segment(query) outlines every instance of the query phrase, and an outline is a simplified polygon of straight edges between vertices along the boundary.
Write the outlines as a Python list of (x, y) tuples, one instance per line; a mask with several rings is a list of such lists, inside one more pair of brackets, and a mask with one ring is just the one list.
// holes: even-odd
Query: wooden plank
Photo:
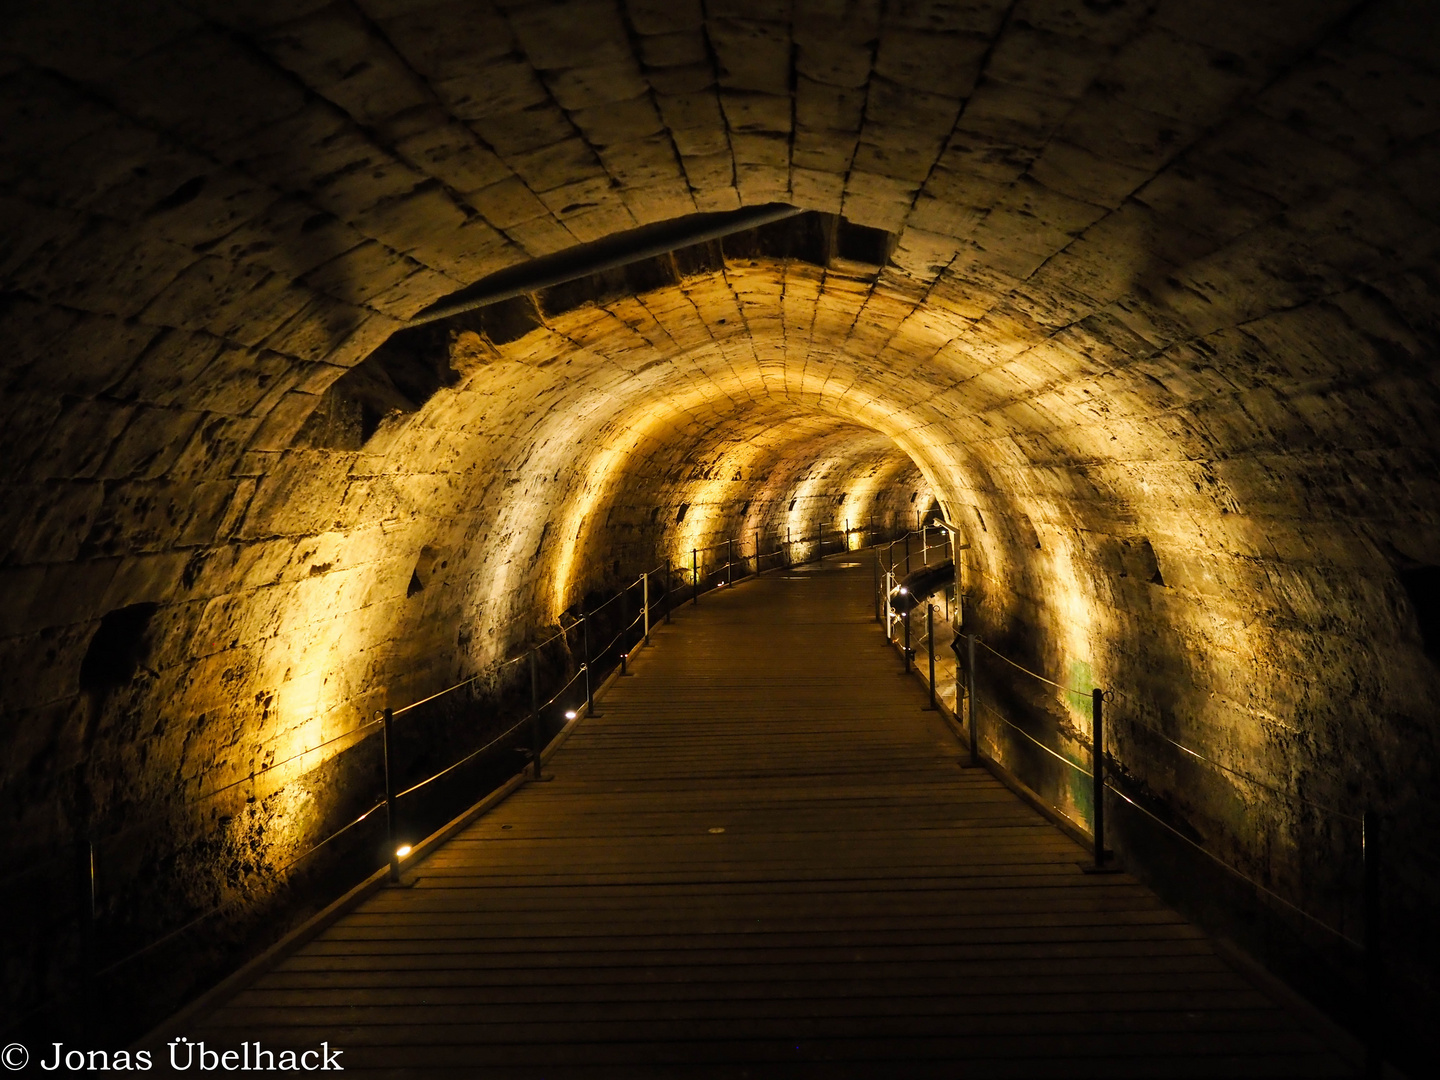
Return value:
[(864, 563), (754, 581), (678, 613), (607, 692), (600, 716), (581, 721), (550, 763), (555, 782), (525, 787), (496, 812), (473, 822), (415, 870), (414, 888), (382, 891), (195, 1025), (195, 1039), (344, 1046), (346, 1071), (362, 1075), (608, 1076), (1145, 1075), (1342, 1075), (1346, 1067), (1289, 1012), (1228, 966), (1202, 935), (1130, 876), (1091, 877), (1078, 870), (1087, 854), (987, 773), (961, 768), (966, 756), (868, 621), (870, 574)]

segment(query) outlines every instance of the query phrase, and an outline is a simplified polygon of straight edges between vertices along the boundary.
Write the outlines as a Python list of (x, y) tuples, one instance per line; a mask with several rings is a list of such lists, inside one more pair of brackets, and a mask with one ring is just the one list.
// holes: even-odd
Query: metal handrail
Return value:
[[(386, 734), (388, 771), (388, 721), (479, 681), (530, 657), (571, 632), (650, 576), (670, 569), (663, 562), (629, 582), (599, 606), (514, 657), (493, 663), (489, 668), (407, 704), (349, 730), (196, 797), (168, 806), (165, 810), (103, 835), (109, 841), (165, 819), (182, 807), (194, 805), (270, 775), (289, 764), (345, 740), (353, 740), (352, 746), (360, 744), (378, 731)], [(391, 793), (360, 815), (272, 871), (279, 875), (384, 809), (389, 811), (395, 802), (431, 784), (513, 737), (523, 727), (540, 723), (538, 718), (574, 688), (579, 679), (590, 677), (594, 666), (587, 658), (547, 701), (537, 704), (526, 715), (475, 750), (400, 791)], [(127, 954), (88, 972), (88, 979), (106, 977), (177, 938), (222, 911), (247, 899), (236, 895), (209, 908)], [(655, 603), (642, 604), (639, 612), (599, 654), (604, 655), (655, 611)], [(62, 852), (5, 876), (4, 884), (50, 865), (68, 853)], [(93, 892), (88, 904), (83, 905), (80, 915), (94, 921)], [(28, 1015), (35, 1015), (58, 1004), (53, 999)], [(90, 839), (92, 863), (96, 840)], [(519, 619), (508, 620), (504, 625), (511, 625)]]

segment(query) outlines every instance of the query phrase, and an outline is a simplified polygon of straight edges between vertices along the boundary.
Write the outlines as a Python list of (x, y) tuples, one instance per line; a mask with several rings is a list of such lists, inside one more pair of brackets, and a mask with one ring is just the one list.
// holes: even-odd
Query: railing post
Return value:
[(648, 647), (650, 631), (649, 571), (642, 573), (642, 599), (644, 615), (643, 621), (644, 641)]
[(880, 566), (880, 556), (878, 546), (873, 552), (873, 571), (875, 602), (875, 620), (878, 624), (881, 620), (881, 606), (882, 600)]
[(904, 669), (907, 674), (911, 671), (912, 652), (911, 645), (911, 622), (910, 615), (914, 612), (912, 611), (903, 613), (901, 617), (904, 627)]
[(1368, 809), (1362, 818), (1364, 953), (1366, 1010), (1365, 1051), (1365, 1076), (1371, 1080), (1378, 1080), (1383, 1074), (1383, 1057), (1385, 1017), (1380, 910), (1380, 866), (1381, 850), (1378, 816)]
[(928, 567), (928, 525), (924, 525), (921, 530), (922, 548), (922, 567)]
[(936, 677), (936, 671), (934, 647), (934, 606), (927, 598), (926, 606), (927, 612), (927, 646), (929, 677), (929, 710), (937, 710)]
[(890, 602), (893, 586), (893, 574), (888, 570), (883, 579), (883, 620), (885, 636), (884, 645), (888, 648), (892, 642), (893, 627), (892, 618), (892, 608)]
[(967, 660), (966, 669), (967, 680), (968, 724), (969, 747), (972, 766), (979, 766), (977, 721), (978, 715), (977, 680), (975, 638), (973, 632), (966, 635)]
[(595, 716), (591, 664), (590, 639), (588, 616), (584, 609), (584, 604), (582, 599), (580, 611), (580, 618), (582, 622), (582, 653), (585, 676), (586, 700), (586, 708), (587, 716)]
[(620, 649), (620, 668), (622, 677), (628, 674), (627, 667), (628, 647), (627, 642), (630, 624), (629, 613), (629, 584), (621, 589), (620, 606), (620, 619), (621, 627), (618, 638)]
[(824, 530), (823, 520), (819, 525), (817, 548), (817, 561), (823, 560)]
[(671, 613), (672, 609), (671, 596), (671, 577), (669, 560), (667, 555), (664, 570), (664, 576), (663, 580), (664, 596), (663, 604), (664, 612), (664, 620), (667, 625), (672, 623)]
[(727, 549), (726, 580), (727, 584), (733, 584), (733, 538), (727, 538)]
[(911, 533), (907, 531), (904, 538), (905, 554), (905, 571), (907, 578), (911, 571)]
[(397, 825), (395, 805), (395, 788), (393, 770), (393, 710), (387, 707), (383, 713), (383, 750), (387, 844), (389, 859), (389, 882), (396, 883), (401, 881), (399, 855), (396, 841)]
[(693, 591), (692, 600), (692, 604), (697, 605), (700, 591), (700, 586), (698, 572), (698, 550), (692, 547), (692, 587)]
[(758, 576), (761, 570), (761, 562), (760, 533), (758, 530), (753, 533), (754, 538), (755, 554), (755, 575)]
[(1104, 782), (1105, 772), (1104, 747), (1103, 690), (1096, 688), (1092, 690), (1092, 777), (1094, 868), (1099, 870), (1104, 868)]
[(531, 648), (529, 655), (531, 693), (532, 774), (533, 780), (538, 781), (542, 779), (542, 742), (541, 719), (539, 704), (538, 669), (537, 649)]

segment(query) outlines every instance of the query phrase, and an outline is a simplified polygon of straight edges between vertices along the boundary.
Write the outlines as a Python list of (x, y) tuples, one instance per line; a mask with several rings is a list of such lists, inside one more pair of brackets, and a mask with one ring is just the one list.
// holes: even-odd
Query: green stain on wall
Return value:
[(1067, 699), (1067, 704), (1071, 711), (1083, 717), (1088, 721), (1092, 719), (1092, 696), (1091, 691), (1094, 687), (1092, 666), (1088, 662), (1076, 660), (1070, 663), (1067, 683), (1074, 691), (1065, 691), (1063, 696)]

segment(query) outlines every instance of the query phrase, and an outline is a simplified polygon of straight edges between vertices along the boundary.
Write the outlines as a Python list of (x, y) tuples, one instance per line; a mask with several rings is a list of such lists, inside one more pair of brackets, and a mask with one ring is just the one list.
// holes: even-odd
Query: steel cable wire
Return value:
[(1065, 757), (1053, 749), (1040, 742), (1022, 728), (1012, 722), (984, 702), (977, 702), (983, 711), (987, 712), (1019, 733), (1040, 749), (1070, 767), (1084, 776), (1093, 780), (1093, 773)]
[(1202, 845), (1186, 836), (1171, 825), (1107, 782), (1105, 787), (1139, 812), (1209, 858), (1225, 870), (1351, 946), (1362, 949), (1364, 945), (1263, 885), (1228, 863)]
[(1080, 690), (1052, 680), (1025, 667), (996, 650), (976, 635), (975, 641), (993, 655), (1020, 671), (1040, 681), (1066, 692), (1086, 697), (1090, 696), (1093, 690)]
[[(95, 971), (95, 977), (104, 976), (172, 940), (221, 911), (242, 901), (245, 897), (237, 896), (217, 904), (156, 939)], [(356, 818), (306, 850), (275, 869), (272, 873), (279, 875), (365, 820), (386, 804), (381, 800)]]

